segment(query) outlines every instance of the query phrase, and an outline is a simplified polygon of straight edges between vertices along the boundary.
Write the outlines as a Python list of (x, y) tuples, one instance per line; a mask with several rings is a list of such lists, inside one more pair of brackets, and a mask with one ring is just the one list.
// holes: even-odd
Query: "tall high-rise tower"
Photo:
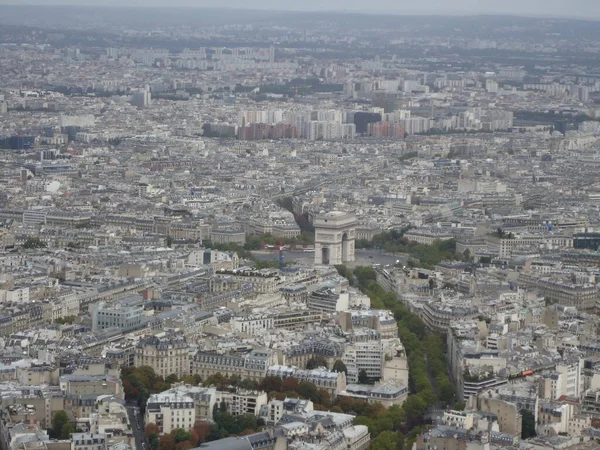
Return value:
[(275, 49), (274, 45), (271, 45), (269, 51), (269, 60), (271, 63), (275, 62)]

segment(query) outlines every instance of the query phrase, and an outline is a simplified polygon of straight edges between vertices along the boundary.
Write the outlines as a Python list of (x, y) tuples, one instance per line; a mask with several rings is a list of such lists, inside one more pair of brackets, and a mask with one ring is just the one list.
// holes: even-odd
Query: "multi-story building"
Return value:
[(85, 375), (69, 374), (67, 375), (62, 375), (59, 380), (60, 390), (75, 397), (79, 396), (104, 395), (112, 395), (118, 398), (125, 398), (120, 379), (113, 375), (108, 374), (92, 375)]
[(273, 324), (275, 329), (298, 330), (303, 330), (310, 324), (317, 324), (321, 322), (323, 315), (320, 311), (311, 311), (302, 309), (293, 310), (280, 312), (275, 316)]
[(296, 284), (294, 285), (284, 286), (281, 290), (283, 296), (289, 304), (296, 303), (306, 303), (308, 298), (309, 294), (307, 287), (303, 284)]
[(276, 424), (280, 421), (284, 414), (299, 413), (305, 413), (313, 410), (313, 401), (306, 399), (290, 398), (286, 398), (283, 400), (279, 400), (273, 399), (266, 405), (261, 408), (260, 415), (267, 425), (272, 426)]
[(45, 385), (54, 385), (58, 384), (59, 378), (59, 368), (57, 365), (44, 363), (33, 363), (29, 366), (16, 366), (16, 379), (24, 385), (36, 386)]
[(425, 323), (430, 329), (441, 332), (447, 331), (451, 323), (458, 321), (464, 321), (476, 318), (480, 315), (479, 309), (470, 305), (466, 302), (456, 303), (430, 301), (423, 304), (422, 309), (421, 317)]
[(313, 384), (318, 388), (327, 391), (330, 395), (333, 398), (346, 388), (346, 377), (344, 372), (336, 372), (330, 371), (326, 368), (322, 367), (314, 369), (300, 369), (293, 366), (272, 365), (267, 370), (267, 376), (275, 376), (284, 379), (292, 377), (300, 381), (307, 381)]
[(165, 378), (173, 373), (180, 378), (186, 375), (190, 374), (190, 357), (189, 348), (185, 336), (181, 333), (170, 331), (166, 331), (153, 336), (147, 336), (141, 339), (136, 347), (134, 359), (136, 367), (145, 366), (149, 366), (153, 368), (157, 374)]
[(105, 302), (100, 302), (94, 306), (92, 328), (95, 330), (102, 330), (108, 328), (117, 328), (126, 331), (131, 331), (141, 327), (144, 322), (144, 301), (142, 296), (136, 294), (119, 300), (110, 306)]
[(488, 413), (494, 414), (497, 418), (500, 432), (506, 433), (515, 436), (521, 436), (522, 426), (522, 416), (519, 409), (516, 405), (497, 398), (492, 398), (483, 396), (477, 397), (477, 406), (479, 410)]
[(544, 374), (539, 381), (539, 394), (540, 398), (552, 401), (558, 399), (563, 396), (578, 398), (584, 393), (584, 376), (583, 369), (584, 359), (574, 359), (570, 361), (566, 359), (557, 365), (554, 371)]
[(224, 281), (228, 282), (229, 287), (239, 288), (246, 284), (251, 283), (255, 292), (260, 294), (271, 293), (279, 291), (283, 285), (283, 281), (278, 271), (274, 269), (266, 269), (258, 270), (247, 267), (243, 267), (233, 270), (221, 269), (216, 272), (214, 280), (211, 280), (211, 285), (216, 287)]
[(267, 404), (268, 400), (266, 392), (241, 389), (237, 388), (235, 392), (223, 391), (216, 391), (216, 402), (219, 406), (223, 403), (227, 406), (227, 411), (233, 415), (237, 415), (250, 414), (258, 416), (262, 406)]
[(264, 315), (251, 314), (245, 315), (237, 316), (232, 319), (232, 328), (237, 332), (249, 335), (259, 335), (265, 333), (265, 332), (274, 328), (274, 316)]
[(107, 436), (104, 434), (82, 433), (73, 433), (71, 437), (71, 445), (70, 450), (107, 450)]
[(148, 398), (144, 420), (147, 423), (153, 423), (157, 425), (161, 434), (169, 434), (172, 430), (182, 428), (180, 429), (188, 430), (192, 428), (196, 420), (196, 410), (193, 398), (176, 390), (174, 392), (168, 391), (158, 394), (153, 394)]
[(357, 342), (347, 346), (341, 359), (347, 367), (348, 373), (348, 380), (352, 383), (357, 383), (359, 374), (364, 369), (368, 377), (372, 379), (380, 379), (382, 375), (382, 367), (384, 359), (384, 351), (382, 342), (379, 340), (372, 340), (374, 341)]
[(215, 244), (232, 243), (243, 245), (246, 241), (246, 235), (243, 230), (229, 229), (220, 228), (216, 229), (213, 229), (210, 234), (210, 238), (211, 242)]
[(578, 280), (574, 273), (570, 277), (560, 274), (541, 276), (534, 274), (520, 273), (517, 282), (520, 286), (539, 289), (549, 303), (555, 303), (560, 305), (576, 307), (581, 310), (590, 311), (595, 310), (600, 300), (600, 290), (596, 284), (589, 283), (584, 280)]
[(275, 352), (268, 350), (253, 350), (248, 354), (243, 356), (237, 355), (224, 355), (215, 353), (203, 352), (199, 352), (195, 355), (191, 364), (192, 373), (198, 374), (204, 379), (212, 375), (219, 373), (226, 377), (238, 376), (243, 379), (249, 379), (259, 382), (264, 378), (268, 367), (274, 364), (277, 360), (277, 356)]
[(327, 362), (327, 367), (331, 368), (337, 359), (340, 359), (343, 353), (343, 349), (340, 344), (325, 340), (310, 339), (288, 348), (284, 352), (284, 363), (290, 365), (301, 367), (305, 367), (310, 359), (317, 356), (323, 357)]
[(408, 387), (395, 381), (387, 381), (389, 382), (378, 383), (371, 385), (349, 384), (344, 391), (340, 392), (339, 395), (367, 401), (369, 403), (379, 403), (387, 408), (396, 405), (401, 406), (408, 396)]
[(350, 311), (344, 311), (338, 312), (336, 319), (336, 323), (341, 327), (343, 331), (350, 332), (356, 329), (365, 328), (377, 331), (380, 339), (389, 339), (398, 337), (398, 330), (397, 323), (391, 311), (385, 310), (354, 310)]
[(350, 301), (349, 293), (339, 293), (332, 289), (326, 287), (314, 291), (308, 296), (307, 305), (309, 310), (320, 311), (326, 313), (335, 313), (339, 311), (349, 310), (349, 299)]
[(28, 287), (15, 287), (7, 289), (0, 289), (0, 302), (3, 303), (18, 303), (16, 304), (28, 303), (30, 299), (30, 291)]
[(420, 244), (429, 245), (436, 241), (452, 240), (455, 237), (449, 233), (438, 232), (426, 230), (412, 230), (405, 233), (404, 237), (410, 241), (416, 242)]
[(488, 245), (495, 246), (499, 249), (499, 257), (505, 257), (510, 256), (520, 250), (531, 249), (539, 249), (540, 247), (555, 248), (573, 248), (573, 237), (566, 235), (551, 233), (542, 233), (540, 234), (523, 234), (517, 235), (512, 238), (506, 238), (498, 239), (488, 235)]

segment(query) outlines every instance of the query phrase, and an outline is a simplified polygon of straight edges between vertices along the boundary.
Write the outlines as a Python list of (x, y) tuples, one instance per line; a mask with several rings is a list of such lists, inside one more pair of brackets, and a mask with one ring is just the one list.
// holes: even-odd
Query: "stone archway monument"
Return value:
[(315, 229), (315, 264), (322, 265), (334, 265), (343, 264), (355, 261), (355, 241), (357, 220), (354, 214), (347, 213), (336, 211), (315, 215), (313, 219), (313, 225)]

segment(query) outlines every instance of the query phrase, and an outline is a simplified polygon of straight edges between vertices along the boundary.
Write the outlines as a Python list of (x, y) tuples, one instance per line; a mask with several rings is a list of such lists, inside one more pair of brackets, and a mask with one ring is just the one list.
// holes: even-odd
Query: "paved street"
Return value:
[(126, 406), (128, 414), (132, 428), (135, 439), (135, 446), (136, 450), (142, 450), (147, 447), (146, 438), (145, 438), (143, 418), (140, 414), (139, 407), (135, 406)]
[[(378, 250), (355, 250), (356, 260), (352, 263), (346, 265), (351, 268), (359, 266), (369, 266), (373, 264), (380, 264), (385, 265), (390, 264), (394, 264), (399, 260), (404, 263), (406, 262), (406, 256), (392, 255), (383, 253)], [(312, 264), (314, 260), (314, 252), (292, 251), (284, 251), (284, 262), (296, 262), (300, 264)], [(272, 251), (253, 251), (252, 253), (257, 259), (267, 261), (278, 261), (278, 251), (274, 250)]]

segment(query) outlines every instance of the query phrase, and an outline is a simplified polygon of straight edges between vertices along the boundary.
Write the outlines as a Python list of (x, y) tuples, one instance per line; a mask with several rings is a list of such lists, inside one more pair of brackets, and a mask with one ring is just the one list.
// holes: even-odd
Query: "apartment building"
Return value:
[(294, 310), (280, 312), (275, 315), (273, 324), (275, 329), (298, 330), (303, 330), (310, 324), (320, 323), (322, 319), (323, 315), (320, 311), (311, 311), (300, 309)]
[(574, 360), (565, 360), (557, 365), (555, 370), (545, 374), (539, 379), (539, 394), (540, 398), (548, 400), (556, 400), (563, 396), (577, 398), (584, 394), (584, 376), (583, 369), (584, 359), (576, 359)]
[(191, 363), (191, 371), (198, 374), (204, 379), (212, 375), (219, 373), (226, 377), (238, 376), (243, 379), (247, 378), (259, 382), (265, 377), (268, 367), (272, 365), (277, 361), (277, 357), (276, 353), (269, 350), (254, 350), (246, 355), (227, 355), (200, 351), (194, 357)]
[(274, 317), (268, 315), (248, 314), (234, 317), (231, 323), (234, 330), (239, 333), (243, 333), (249, 335), (259, 335), (265, 333), (265, 332), (274, 328)]
[(309, 310), (320, 311), (326, 313), (335, 313), (338, 311), (349, 310), (349, 293), (338, 293), (333, 289), (325, 287), (314, 291), (308, 296), (307, 305)]
[(30, 291), (28, 287), (14, 287), (9, 289), (0, 289), (0, 303), (15, 303), (19, 304), (28, 303), (30, 300)]
[(259, 413), (262, 406), (267, 404), (268, 400), (266, 392), (262, 391), (247, 390), (238, 388), (235, 392), (223, 391), (216, 391), (216, 404), (220, 405), (224, 402), (227, 407), (227, 411), (233, 415), (237, 415), (250, 414), (258, 416)]
[(573, 248), (573, 237), (566, 235), (544, 233), (542, 234), (527, 234), (518, 235), (513, 238), (505, 238), (499, 239), (488, 236), (488, 245), (499, 248), (499, 257), (508, 257), (520, 250), (547, 248)]
[(183, 334), (178, 332), (168, 331), (152, 336), (147, 336), (141, 339), (137, 345), (135, 350), (134, 361), (135, 366), (149, 366), (153, 368), (158, 375), (165, 377), (174, 374), (181, 378), (182, 376), (190, 374), (190, 358), (189, 347), (186, 339)]
[(272, 365), (267, 370), (267, 376), (275, 376), (284, 379), (292, 377), (296, 379), (300, 382), (305, 381), (312, 383), (318, 388), (327, 391), (332, 398), (336, 397), (340, 392), (346, 389), (346, 377), (344, 372), (336, 372), (330, 371), (326, 368), (322, 367), (313, 369), (300, 369), (294, 366)]
[(71, 445), (70, 450), (107, 450), (107, 438), (105, 434), (81, 433), (73, 433), (71, 437)]
[(466, 321), (472, 319), (477, 318), (480, 313), (479, 309), (470, 305), (466, 302), (460, 303), (454, 303), (439, 301), (430, 301), (422, 304), (421, 317), (427, 326), (434, 331), (445, 332), (449, 327), (451, 323), (455, 322)]
[(407, 386), (396, 381), (392, 380), (387, 382), (377, 383), (374, 385), (348, 384), (345, 391), (340, 392), (339, 395), (361, 400), (366, 401), (371, 404), (375, 403), (379, 403), (387, 408), (396, 405), (401, 406), (408, 396), (409, 392)]
[(600, 301), (600, 290), (597, 285), (578, 280), (572, 274), (570, 278), (564, 274), (557, 274), (553, 276), (540, 276), (532, 274), (520, 273), (517, 282), (521, 286), (538, 289), (548, 301), (548, 302), (566, 306), (572, 306), (585, 311), (594, 311)]
[(487, 413), (494, 414), (497, 418), (500, 432), (515, 436), (521, 436), (522, 426), (522, 416), (519, 409), (516, 405), (497, 398), (481, 397), (477, 397), (477, 406), (480, 411)]
[(343, 353), (342, 360), (346, 366), (348, 371), (347, 378), (352, 383), (357, 383), (359, 374), (361, 370), (365, 370), (369, 378), (374, 379), (380, 379), (382, 375), (382, 367), (384, 359), (384, 351), (382, 342), (378, 340), (373, 341), (357, 342), (347, 346)]
[(92, 328), (95, 330), (102, 330), (108, 328), (117, 328), (126, 331), (133, 330), (142, 326), (144, 315), (144, 301), (142, 296), (136, 294), (119, 300), (113, 305), (109, 305), (105, 302), (100, 302), (94, 306)]
[(278, 270), (272, 269), (264, 269), (258, 270), (246, 267), (230, 270), (224, 269), (218, 270), (215, 274), (215, 281), (211, 280), (211, 286), (218, 286), (220, 282), (227, 282), (229, 287), (239, 288), (246, 284), (251, 283), (255, 292), (261, 294), (278, 292), (283, 285), (283, 281), (279, 274)]
[(275, 425), (280, 421), (284, 414), (305, 413), (313, 410), (313, 404), (312, 400), (292, 398), (286, 398), (282, 400), (271, 399), (268, 404), (262, 407), (260, 413), (260, 417), (264, 420), (266, 424), (271, 426)]
[(120, 379), (116, 376), (107, 374), (93, 375), (87, 375), (69, 374), (67, 375), (62, 375), (59, 380), (60, 390), (67, 394), (75, 396), (104, 395), (112, 395), (119, 398), (125, 398)]
[(431, 230), (410, 230), (404, 234), (404, 238), (410, 241), (420, 243), (418, 244), (430, 245), (437, 241), (451, 240), (455, 237), (449, 233), (442, 233)]
[(345, 332), (351, 332), (358, 329), (364, 328), (377, 331), (380, 339), (389, 339), (398, 337), (398, 331), (397, 322), (390, 310), (353, 310), (351, 311), (342, 311), (337, 313), (336, 322)]
[(289, 304), (296, 303), (306, 303), (309, 293), (307, 288), (305, 284), (297, 284), (293, 285), (284, 286), (281, 290), (282, 294), (284, 298)]
[(322, 356), (327, 362), (327, 367), (331, 368), (337, 359), (340, 359), (343, 353), (342, 345), (323, 339), (310, 339), (312, 340), (307, 340), (284, 350), (284, 363), (290, 365), (301, 367), (306, 367), (306, 365), (310, 359), (316, 356)]
[(169, 434), (172, 430), (180, 428), (188, 431), (192, 428), (196, 420), (196, 409), (193, 398), (178, 391), (168, 391), (158, 394), (153, 394), (148, 398), (144, 420), (145, 423), (153, 423), (157, 425), (161, 434)]

